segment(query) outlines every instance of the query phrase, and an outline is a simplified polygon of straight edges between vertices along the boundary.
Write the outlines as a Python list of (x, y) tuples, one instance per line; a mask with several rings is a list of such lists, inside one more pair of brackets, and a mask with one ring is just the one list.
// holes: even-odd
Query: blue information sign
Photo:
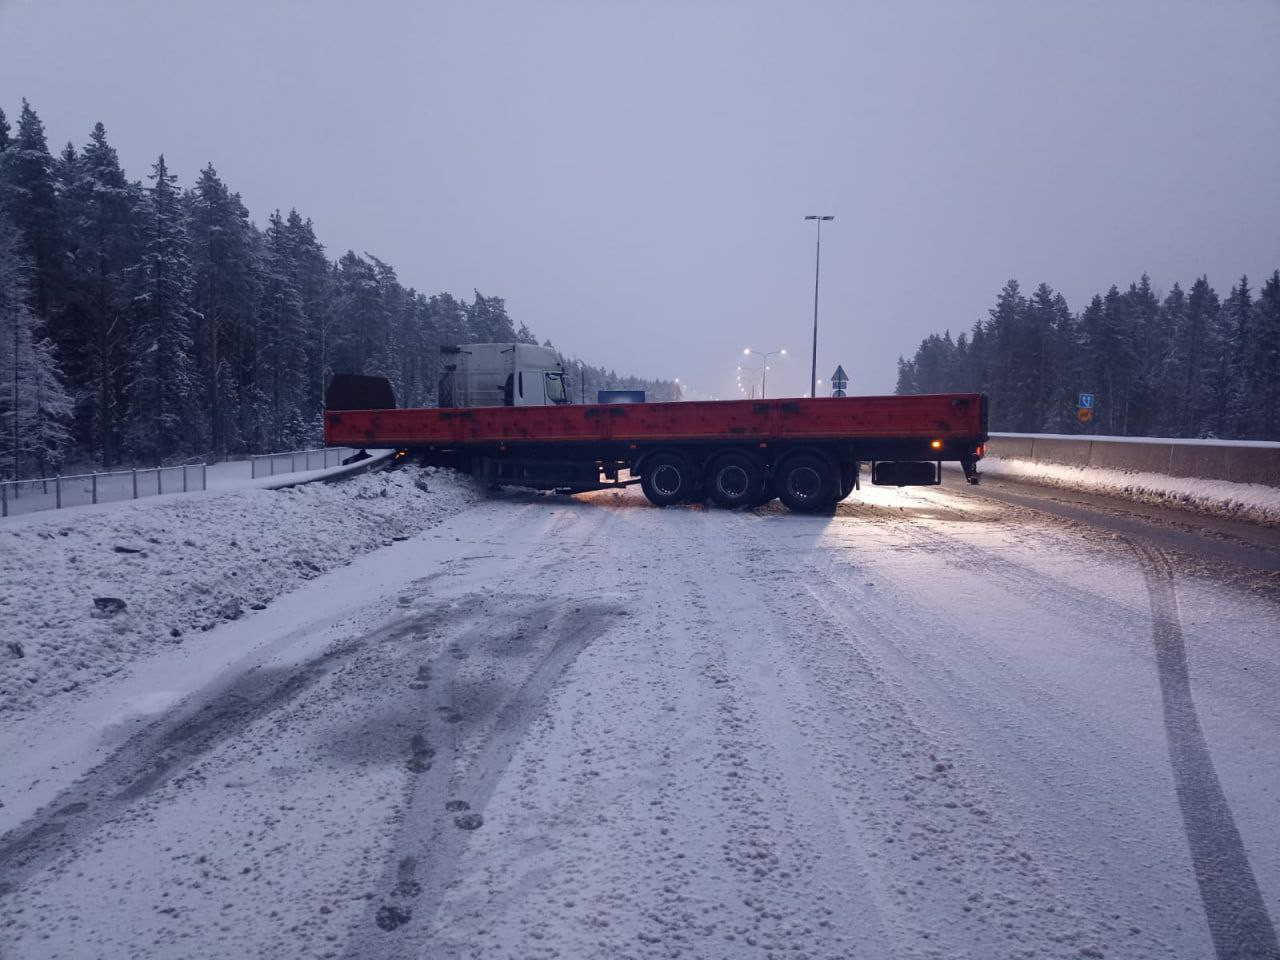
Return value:
[(1080, 393), (1078, 399), (1078, 405), (1080, 409), (1093, 409), (1094, 405), (1094, 394), (1090, 393)]

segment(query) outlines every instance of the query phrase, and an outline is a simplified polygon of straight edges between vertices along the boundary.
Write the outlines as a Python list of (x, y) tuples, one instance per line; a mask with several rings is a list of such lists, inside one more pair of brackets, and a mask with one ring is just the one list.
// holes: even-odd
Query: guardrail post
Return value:
[(182, 469), (183, 492), (188, 493), (188, 482), (187, 465), (183, 464)]
[(55, 509), (60, 509), (62, 506), (62, 500), (61, 477), (59, 473), (55, 477)]
[(201, 478), (201, 490), (207, 490), (207, 463), (202, 463), (201, 466), (202, 471)]
[(138, 488), (137, 469), (135, 466), (132, 470), (132, 497), (134, 500), (138, 499)]
[(8, 517), (8, 484), (0, 481), (0, 517)]
[(96, 505), (98, 502), (98, 473), (91, 474), (91, 502)]

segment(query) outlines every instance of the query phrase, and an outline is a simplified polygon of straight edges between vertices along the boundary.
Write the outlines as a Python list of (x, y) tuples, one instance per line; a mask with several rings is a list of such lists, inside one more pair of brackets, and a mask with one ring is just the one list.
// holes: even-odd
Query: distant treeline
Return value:
[[(154, 463), (285, 449), (319, 443), (324, 388), (333, 371), (389, 376), (401, 405), (434, 405), (441, 343), (537, 341), (524, 324), (514, 325), (501, 297), (476, 295), (470, 302), (447, 293), (427, 295), (399, 283), (394, 267), (367, 253), (328, 259), (308, 217), (274, 212), (263, 229), (255, 225), (241, 200), (208, 164), (190, 189), (181, 189), (160, 155), (145, 183), (128, 180), (100, 123), (81, 149), (69, 144), (54, 158), (37, 114), (24, 102), (14, 130), (0, 110), (0, 477), (46, 474), (69, 459), (107, 469), (126, 463)], [(675, 399), (675, 383), (626, 377), (570, 358), (565, 364), (587, 383), (589, 399), (598, 388), (645, 388), (653, 399)]]
[[(1223, 301), (1203, 276), (1186, 291), (1177, 283), (1161, 300), (1145, 275), (1123, 292), (1113, 285), (1105, 295), (1095, 295), (1083, 313), (1073, 314), (1063, 296), (1042, 283), (1028, 299), (1012, 279), (1003, 289), (987, 318), (975, 323), (971, 334), (928, 336), (910, 360), (898, 358), (898, 394), (981, 391), (990, 395), (991, 429), (1012, 432), (1098, 433), (1116, 435), (1280, 440), (1280, 274), (1277, 270), (1255, 295), (1243, 276)], [(1089, 392), (1095, 396), (1094, 419), (1086, 425), (1077, 420), (1077, 396)]]

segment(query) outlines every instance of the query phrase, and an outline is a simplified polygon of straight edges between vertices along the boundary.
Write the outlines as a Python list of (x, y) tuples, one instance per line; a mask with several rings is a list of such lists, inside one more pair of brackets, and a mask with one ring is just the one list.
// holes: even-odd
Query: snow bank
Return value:
[(470, 484), (447, 471), (409, 468), (368, 474), (341, 483), (304, 485), (280, 490), (244, 489), (225, 494), (157, 501), (128, 501), (89, 513), (33, 515), (14, 525), (0, 526), (0, 713), (27, 710), (46, 697), (71, 691), (118, 672), (125, 664), (166, 644), (193, 642), (219, 622), (245, 617), (300, 584), (372, 550), (410, 536), (466, 507), (477, 497)]
[(1113, 470), (1093, 467), (1081, 467), (989, 456), (981, 460), (980, 469), (984, 474), (1072, 489), (1085, 490), (1271, 525), (1280, 525), (1280, 488), (1256, 484), (1168, 476), (1164, 474)]

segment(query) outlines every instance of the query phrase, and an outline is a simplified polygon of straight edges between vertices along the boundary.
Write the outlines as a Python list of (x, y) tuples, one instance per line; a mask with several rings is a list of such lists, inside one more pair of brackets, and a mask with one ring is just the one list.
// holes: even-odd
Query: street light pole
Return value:
[(809, 215), (803, 218), (807, 221), (815, 221), (817, 226), (817, 237), (815, 263), (814, 310), (812, 360), (811, 369), (811, 386), (810, 397), (816, 397), (816, 355), (817, 351), (820, 257), (821, 222), (834, 220), (833, 215)]
[(761, 399), (764, 399), (766, 395), (766, 388), (768, 364), (769, 357), (774, 356), (784, 356), (788, 353), (785, 348), (775, 351), (764, 352), (745, 347), (743, 354), (756, 354), (763, 358), (764, 364), (762, 372)]

